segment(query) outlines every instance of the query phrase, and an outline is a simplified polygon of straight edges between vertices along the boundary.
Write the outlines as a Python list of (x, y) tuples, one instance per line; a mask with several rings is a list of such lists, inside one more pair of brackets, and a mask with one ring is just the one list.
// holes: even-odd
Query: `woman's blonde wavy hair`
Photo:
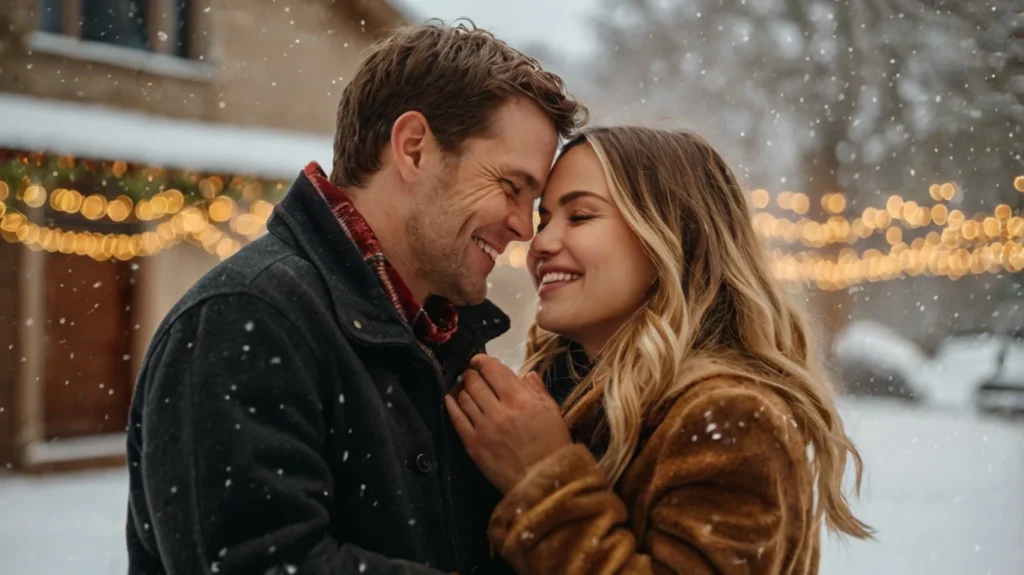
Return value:
[[(611, 485), (617, 483), (637, 449), (644, 421), (653, 410), (701, 379), (722, 375), (756, 381), (769, 386), (788, 403), (811, 446), (817, 496), (815, 514), (830, 530), (861, 538), (871, 537), (871, 528), (854, 516), (841, 487), (848, 456), (853, 458), (856, 470), (855, 492), (859, 494), (863, 463), (837, 412), (831, 380), (812, 342), (812, 334), (804, 315), (790, 300), (770, 272), (764, 247), (753, 229), (746, 201), (737, 179), (722, 157), (703, 139), (693, 133), (623, 126), (587, 128), (562, 150), (589, 143), (600, 161), (614, 201), (657, 269), (657, 279), (643, 304), (607, 343), (591, 369), (563, 404), (563, 413), (571, 423), (587, 392), (600, 393), (607, 446), (598, 463)], [(524, 369), (547, 370), (557, 356), (567, 351), (568, 340), (533, 325), (529, 331)]]

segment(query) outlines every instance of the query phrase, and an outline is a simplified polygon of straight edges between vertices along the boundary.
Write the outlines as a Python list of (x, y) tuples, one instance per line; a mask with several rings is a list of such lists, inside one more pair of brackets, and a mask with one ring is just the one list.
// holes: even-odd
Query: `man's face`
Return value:
[(457, 305), (478, 304), (486, 298), (487, 277), (494, 267), (496, 259), (512, 241), (528, 241), (533, 235), (532, 211), (534, 203), (543, 189), (557, 146), (557, 134), (553, 123), (536, 104), (524, 97), (503, 104), (495, 113), (488, 136), (466, 140), (461, 157), (451, 159), (434, 184), (420, 199), (414, 216), (408, 220), (405, 230), (417, 275), (430, 287), (430, 293), (447, 298)]

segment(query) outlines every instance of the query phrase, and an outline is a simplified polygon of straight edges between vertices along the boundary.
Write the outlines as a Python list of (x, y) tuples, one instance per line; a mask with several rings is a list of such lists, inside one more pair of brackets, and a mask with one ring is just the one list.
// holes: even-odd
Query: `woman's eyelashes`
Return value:
[[(598, 215), (594, 214), (576, 213), (568, 216), (567, 220), (572, 225), (577, 225), (593, 219)], [(548, 218), (548, 221), (542, 220), (539, 223), (536, 230), (538, 233), (544, 229), (548, 224), (551, 218)]]
[(578, 224), (593, 219), (598, 216), (591, 214), (584, 214), (574, 214), (569, 217), (569, 222), (573, 224)]

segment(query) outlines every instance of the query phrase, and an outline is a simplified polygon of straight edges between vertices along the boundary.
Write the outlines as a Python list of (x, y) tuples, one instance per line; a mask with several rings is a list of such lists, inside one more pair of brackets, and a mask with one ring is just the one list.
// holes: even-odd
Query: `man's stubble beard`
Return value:
[(460, 306), (482, 303), (486, 296), (486, 278), (481, 281), (473, 272), (473, 264), (468, 256), (470, 247), (459, 235), (465, 214), (452, 213), (447, 209), (451, 203), (451, 179), (447, 178), (441, 180), (424, 200), (422, 208), (405, 223), (405, 233), (413, 260), (411, 264), (419, 277), (429, 286), (431, 295), (441, 296)]

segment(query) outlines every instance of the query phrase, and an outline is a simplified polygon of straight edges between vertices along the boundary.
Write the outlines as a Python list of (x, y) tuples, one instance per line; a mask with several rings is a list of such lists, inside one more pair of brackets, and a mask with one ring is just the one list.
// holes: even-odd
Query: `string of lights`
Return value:
[[(80, 215), (90, 221), (108, 220), (117, 223), (135, 223), (157, 221), (175, 214), (188, 205), (207, 202), (221, 196), (246, 203), (262, 200), (274, 203), (285, 193), (285, 182), (272, 182), (242, 175), (205, 175), (192, 171), (157, 168), (119, 161), (108, 162), (76, 159), (66, 155), (50, 155), (32, 152), (17, 152), (0, 149), (0, 200), (21, 204), (23, 210), (43, 208), (49, 200), (50, 209), (67, 214)], [(91, 190), (90, 194), (79, 192), (86, 189)]]
[(972, 249), (950, 247), (925, 243), (916, 247), (898, 243), (887, 252), (871, 248), (860, 255), (847, 247), (836, 257), (828, 257), (812, 251), (793, 253), (776, 250), (770, 256), (773, 274), (784, 281), (799, 282), (812, 282), (824, 290), (843, 289), (866, 281), (877, 282), (922, 275), (956, 280), (968, 275), (977, 275), (985, 273), (1016, 273), (1024, 270), (1024, 245), (1018, 241), (1004, 243), (995, 242)]
[[(0, 237), (9, 242), (22, 244), (29, 249), (89, 256), (99, 261), (114, 259), (126, 261), (136, 257), (152, 256), (185, 240), (202, 247), (223, 260), (235, 253), (245, 244), (263, 234), (273, 209), (272, 203), (261, 200), (252, 203), (246, 211), (240, 213), (232, 199), (222, 197), (202, 205), (193, 205), (185, 208), (168, 219), (156, 224), (154, 229), (132, 234), (65, 230), (56, 227), (40, 226), (34, 223), (23, 213), (9, 208), (0, 200)], [(227, 222), (228, 232), (219, 228), (217, 224)]]
[[(0, 151), (0, 238), (25, 245), (29, 249), (124, 261), (153, 255), (186, 242), (223, 260), (266, 232), (266, 223), (286, 185), (240, 176), (224, 177), (132, 165), (125, 162), (77, 162), (71, 157)], [(781, 191), (773, 199), (776, 207), (800, 218), (779, 217), (767, 211), (773, 198), (765, 188), (750, 191), (753, 225), (770, 246), (772, 271), (784, 281), (811, 282), (823, 289), (842, 289), (865, 281), (874, 282), (921, 275), (956, 279), (972, 274), (1024, 271), (1024, 220), (1007, 204), (1000, 204), (990, 213), (967, 214), (946, 204), (962, 193), (954, 182), (934, 183), (927, 189), (933, 205), (921, 205), (898, 194), (889, 195), (884, 206), (863, 208), (859, 213), (849, 213), (850, 203), (841, 191), (821, 196), (822, 222), (809, 217), (811, 197), (801, 192)], [(27, 213), (47, 206), (53, 211), (90, 221), (132, 225), (145, 231), (130, 233), (103, 233), (37, 225)], [(525, 268), (526, 246), (516, 244), (500, 258), (497, 264)], [(876, 236), (883, 236), (889, 247), (886, 253), (874, 248), (858, 253), (852, 246)], [(1024, 194), (1024, 174), (1013, 179), (1014, 189)], [(820, 250), (829, 245), (842, 246), (837, 255)], [(807, 249), (792, 252), (785, 245), (800, 245)], [(87, 195), (78, 189), (99, 189)]]
[[(112, 162), (77, 160), (73, 157), (0, 150), (0, 235), (6, 241), (25, 245), (28, 249), (90, 256), (97, 260), (116, 259), (123, 260), (152, 255), (186, 241), (224, 259), (263, 233), (276, 199), (282, 195), (286, 184), (242, 176), (203, 175), (195, 172), (141, 166), (121, 161)], [(134, 233), (103, 233), (87, 230), (68, 230), (57, 226), (36, 224), (30, 213), (48, 208), (51, 214), (62, 214), (62, 225), (78, 216), (83, 218), (81, 227), (90, 228), (90, 222), (124, 225), (145, 231)], [(78, 189), (90, 189), (95, 193), (83, 193)], [(228, 229), (219, 230), (218, 223)]]

